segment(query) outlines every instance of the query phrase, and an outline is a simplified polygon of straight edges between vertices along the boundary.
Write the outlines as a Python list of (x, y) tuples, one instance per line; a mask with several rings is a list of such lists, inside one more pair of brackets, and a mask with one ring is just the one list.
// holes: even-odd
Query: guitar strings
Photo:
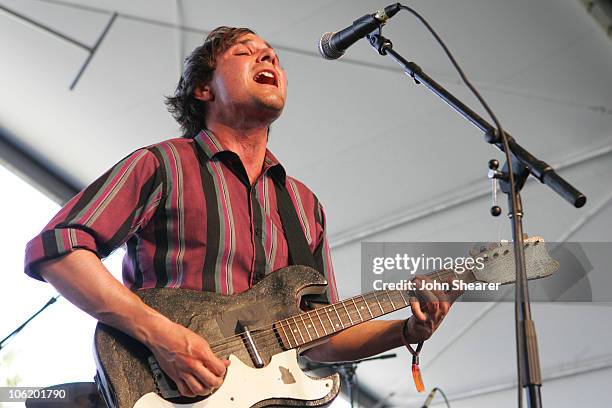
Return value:
[[(257, 334), (263, 333), (269, 331), (274, 331), (278, 332), (278, 330), (274, 328), (275, 325), (283, 328), (290, 328), (291, 323), (287, 321), (294, 318), (294, 323), (297, 328), (297, 322), (295, 319), (299, 317), (305, 325), (304, 316), (308, 316), (308, 319), (312, 320), (312, 314), (316, 314), (316, 320), (320, 319), (319, 312), (323, 311), (327, 308), (333, 308), (332, 313), (338, 313), (338, 310), (337, 306), (341, 304), (345, 307), (339, 310), (347, 316), (350, 316), (346, 311), (345, 303), (352, 301), (356, 303), (357, 301), (364, 302), (373, 298), (380, 304), (379, 295), (385, 297), (385, 293), (388, 297), (390, 293), (395, 294), (399, 294), (404, 302), (405, 304), (407, 302), (402, 294), (405, 291), (393, 290), (389, 290), (385, 291), (375, 291), (362, 295), (358, 295), (340, 302), (327, 306), (277, 321), (275, 324), (265, 326), (251, 330)], [(243, 341), (243, 336), (246, 332), (243, 332), (223, 339), (215, 343), (211, 343), (211, 349), (218, 348), (236, 340)], [(439, 272), (434, 272), (430, 275), (436, 274), (439, 279), (443, 276), (452, 274), (456, 276), (456, 272), (446, 270)], [(384, 314), (388, 313), (379, 305), (379, 307)], [(409, 305), (403, 305), (400, 309), (407, 306)], [(387, 299), (382, 301), (388, 303)], [(390, 304), (394, 307), (392, 300)], [(369, 320), (375, 318), (371, 316)], [(288, 342), (290, 343), (289, 338), (287, 338)], [(360, 314), (358, 311), (356, 316)], [(339, 319), (341, 324), (343, 322)], [(287, 324), (282, 323), (287, 322)]]
[[(252, 333), (253, 337), (257, 336), (258, 343), (256, 346), (258, 352), (276, 351), (279, 347), (284, 351), (286, 346), (280, 333), (275, 327), (264, 331), (269, 333), (263, 333), (260, 335), (256, 333)], [(217, 350), (216, 353), (222, 352), (229, 356), (235, 352), (244, 351), (250, 354), (248, 348), (244, 343), (243, 338), (238, 338), (226, 344), (228, 346), (221, 350)], [(303, 343), (294, 345), (287, 338), (288, 347), (287, 350), (296, 349), (300, 346), (310, 343), (319, 339), (305, 341), (307, 340), (305, 338)], [(384, 313), (385, 314), (407, 307), (406, 305), (401, 307)], [(357, 318), (358, 314), (354, 313), (348, 313), (354, 317)], [(347, 316), (346, 312), (342, 312), (342, 316)], [(276, 334), (280, 337), (280, 341), (277, 339)], [(318, 338), (320, 339), (327, 336), (322, 336)], [(336, 332), (332, 333), (329, 333), (329, 335), (335, 334)], [(364, 320), (364, 321), (371, 320), (372, 318)]]
[[(278, 321), (275, 324), (252, 330), (252, 337), (260, 340), (272, 338), (277, 345), (276, 336), (278, 335), (282, 341), (283, 337), (278, 329), (282, 328), (287, 342), (290, 347), (294, 348), (307, 343), (314, 341), (307, 330), (305, 316), (312, 321), (313, 327), (318, 334), (312, 315), (315, 314), (317, 320), (321, 320), (318, 312), (323, 311), (330, 306), (326, 306), (322, 308), (317, 309), (285, 319)], [(394, 291), (379, 291), (371, 292), (365, 295), (359, 295), (331, 305), (332, 312), (338, 315), (341, 325), (343, 325), (340, 313), (352, 322), (352, 317), (359, 318), (362, 322), (364, 321), (357, 309), (353, 312), (347, 313), (346, 302), (364, 302), (368, 305), (366, 301), (375, 298), (383, 315), (405, 307), (409, 305), (406, 300), (401, 291), (396, 290)], [(242, 349), (244, 345), (243, 332), (233, 336), (229, 337), (211, 345), (211, 349), (216, 353), (232, 351), (237, 348)], [(385, 293), (389, 298), (393, 310), (385, 312), (380, 303), (379, 294), (384, 297)], [(399, 295), (404, 303), (404, 305), (396, 309), (391, 299), (390, 294)], [(301, 320), (309, 339), (308, 342), (299, 329), (297, 318)], [(454, 271), (442, 271), (434, 273), (440, 278), (445, 275), (455, 274)], [(292, 347), (291, 340), (284, 329), (288, 327), (296, 344), (296, 347)], [(288, 319), (294, 319), (293, 323), (298, 331), (291, 331), (291, 324)], [(295, 333), (299, 335), (302, 340), (302, 344), (297, 344), (299, 341)], [(389, 305), (389, 301), (382, 299), (385, 304)], [(374, 318), (370, 311), (370, 317), (366, 321)], [(345, 306), (338, 310), (337, 305)], [(318, 339), (327, 335), (323, 336), (317, 335)], [(329, 334), (335, 334), (335, 331)], [(324, 329), (323, 323), (321, 328)]]
[[(260, 333), (253, 333), (252, 336), (257, 338), (258, 345), (257, 343), (256, 347), (259, 352), (273, 350), (275, 346), (281, 346), (281, 348), (285, 348), (285, 343), (278, 329), (273, 328)], [(236, 351), (242, 351), (244, 350), (248, 352), (248, 348), (246, 347), (242, 338), (237, 338), (227, 344), (228, 347), (215, 351), (216, 354), (222, 352), (229, 355)], [(308, 340), (304, 337), (304, 342), (300, 344), (292, 345), (290, 340), (287, 340), (288, 349), (294, 349), (302, 345), (307, 344), (316, 340), (312, 339)], [(358, 314), (356, 313), (348, 313), (354, 317), (357, 318)], [(340, 313), (345, 317), (349, 315), (345, 312)], [(280, 341), (277, 340), (276, 333), (280, 337)], [(317, 340), (327, 336), (328, 335), (317, 338)], [(335, 334), (336, 330), (332, 333), (327, 335)], [(363, 321), (372, 320), (370, 319), (363, 320)], [(407, 306), (402, 306), (403, 308)], [(385, 313), (390, 313), (391, 311)]]
[[(270, 328), (257, 331), (253, 331), (252, 336), (254, 340), (261, 344), (262, 341), (272, 338), (276, 341), (278, 336), (283, 343), (285, 343), (292, 348), (324, 337), (333, 334), (342, 329), (332, 327), (331, 333), (324, 329), (324, 325), (318, 328), (312, 319), (311, 326), (304, 317), (299, 319), (295, 319), (294, 328), (292, 328), (290, 323), (285, 324), (281, 323), (276, 324)], [(374, 316), (367, 317), (364, 319), (356, 312), (347, 312), (343, 310), (338, 310), (338, 320), (353, 319), (360, 323), (364, 321), (371, 320)], [(237, 337), (228, 342), (219, 346), (215, 346), (213, 351), (217, 352), (226, 351), (236, 346), (243, 347), (244, 341), (242, 337)], [(301, 323), (304, 327), (304, 335), (297, 325)], [(316, 335), (312, 334), (311, 329), (315, 330)]]
[[(282, 343), (282, 335), (281, 338), (281, 342), (279, 343), (274, 333), (268, 333), (261, 336), (259, 336), (257, 347), (258, 352), (276, 351), (275, 345), (284, 348), (284, 343)], [(234, 344), (223, 351), (229, 355), (236, 351), (244, 351), (249, 352), (248, 348), (244, 345), (242, 338), (233, 340)], [(297, 348), (302, 345), (304, 345), (316, 340), (312, 340), (306, 341), (305, 338), (303, 343), (293, 346), (288, 340), (289, 346), (288, 350)], [(383, 312), (383, 314), (387, 314), (399, 310), (408, 306), (408, 304), (395, 309)], [(358, 314), (353, 312), (348, 314), (343, 311), (343, 316), (353, 315), (353, 317), (357, 318)], [(280, 332), (274, 328), (273, 329), (264, 331), (271, 331), (276, 332), (280, 337)], [(371, 320), (374, 317), (372, 317), (363, 321)], [(253, 333), (254, 338), (257, 333)], [(327, 337), (325, 336), (321, 336), (320, 338)], [(329, 335), (337, 333), (329, 333)], [(237, 344), (236, 341), (240, 341)]]
[[(394, 290), (376, 291), (363, 295), (359, 295), (334, 304), (286, 318), (269, 325), (251, 330), (253, 339), (258, 341), (257, 350), (268, 351), (274, 346), (284, 347), (283, 337), (278, 328), (283, 330), (289, 349), (294, 349), (345, 329), (336, 330), (333, 326), (333, 322), (329, 316), (329, 309), (338, 316), (339, 323), (344, 326), (340, 314), (350, 319), (349, 327), (355, 326), (351, 317), (359, 318), (359, 323), (374, 319), (367, 300), (375, 299), (382, 313), (376, 317), (407, 307), (409, 303), (402, 294), (407, 291)], [(224, 339), (216, 343), (211, 343), (211, 350), (216, 353), (230, 354), (235, 351), (245, 350), (244, 337), (245, 331)], [(320, 311), (325, 311), (334, 331), (323, 336), (319, 335), (312, 315), (315, 314), (325, 332), (325, 327), (319, 314)], [(365, 302), (371, 317), (364, 320), (356, 306), (357, 301)], [(435, 271), (425, 276), (431, 276), (436, 275), (439, 280), (452, 274), (457, 279), (457, 273), (453, 270), (445, 270), (441, 271)], [(306, 326), (305, 316), (311, 320), (312, 325), (318, 337), (313, 340)], [(390, 294), (399, 294), (404, 303), (402, 307), (396, 308)], [(389, 301), (383, 299), (383, 303), (392, 305), (392, 310), (385, 312), (380, 302), (378, 294), (389, 297)], [(299, 329), (297, 318), (301, 320), (309, 340), (307, 341)], [(288, 328), (296, 344), (293, 347), (285, 329)], [(352, 301), (355, 307), (354, 312), (349, 312), (346, 304)], [(296, 330), (291, 331), (291, 324), (288, 319), (293, 319)], [(298, 341), (295, 333), (299, 333), (302, 343)], [(343, 307), (338, 310), (338, 304)]]
[[(306, 331), (306, 319), (311, 320), (314, 326), (314, 320), (319, 320), (320, 318), (319, 312), (323, 311), (327, 308), (334, 309), (331, 311), (326, 311), (326, 314), (337, 314), (341, 325), (344, 326), (340, 314), (342, 314), (352, 322), (352, 317), (357, 317), (358, 313), (353, 312), (353, 316), (348, 313), (345, 307), (339, 309), (337, 306), (347, 301), (356, 300), (355, 297), (338, 303), (320, 308), (284, 319), (278, 321), (274, 324), (265, 326), (251, 330), (253, 337), (261, 338), (262, 334), (273, 331), (280, 334), (278, 330), (275, 326), (284, 329), (288, 328), (290, 332), (297, 333), (291, 330), (291, 323), (298, 329), (298, 335), (305, 339), (301, 334), (298, 325), (298, 319), (300, 319)], [(211, 349), (217, 349), (233, 341), (238, 341), (243, 342), (243, 336), (245, 332), (223, 339), (219, 342), (211, 344)], [(359, 302), (364, 302), (367, 300), (376, 299), (380, 304), (379, 296), (376, 292), (372, 292), (362, 296), (362, 299), (358, 299)], [(388, 300), (383, 299), (383, 302), (390, 304)], [(378, 306), (384, 314), (384, 308)], [(294, 323), (289, 322), (290, 318), (294, 320)], [(288, 343), (292, 343), (286, 335)], [(313, 314), (317, 316), (313, 320)], [(370, 319), (375, 317), (371, 314)], [(295, 341), (298, 342), (297, 337), (295, 337)], [(331, 318), (329, 320), (333, 323)]]
[[(329, 316), (329, 310), (336, 314), (341, 325), (343, 324), (341, 315), (350, 319), (349, 327), (354, 325), (352, 318), (362, 320), (358, 323), (370, 320), (375, 318), (368, 307), (369, 317), (364, 320), (357, 307), (357, 302), (364, 302), (367, 306), (371, 305), (366, 301), (375, 298), (381, 313), (378, 317), (409, 306), (409, 305), (402, 293), (415, 291), (386, 290), (384, 291), (376, 291), (363, 295), (359, 295), (334, 304), (286, 318), (261, 328), (252, 330), (252, 337), (258, 340), (257, 350), (263, 352), (274, 349), (274, 345), (284, 348), (283, 337), (278, 328), (283, 329), (286, 341), (290, 349), (294, 349), (345, 329), (336, 330), (323, 336), (319, 335), (312, 315), (316, 314), (316, 320), (320, 319), (319, 312), (325, 311), (333, 327), (333, 322)], [(236, 351), (249, 351), (244, 343), (243, 332), (225, 339), (215, 344), (211, 348), (217, 349), (217, 353), (222, 352), (230, 354)], [(439, 271), (427, 275), (435, 275), (440, 279), (445, 278), (451, 274), (458, 277), (455, 271), (451, 270)], [(310, 320), (317, 335), (314, 341), (306, 326), (306, 318)], [(396, 308), (391, 297), (398, 294), (405, 304)], [(298, 325), (298, 318), (300, 319), (309, 338), (308, 342), (302, 334)], [(296, 344), (294, 347), (284, 328), (288, 328)], [(288, 319), (293, 319), (296, 331), (291, 332), (291, 324)], [(384, 304), (391, 306), (391, 310), (385, 311), (381, 303), (381, 299)], [(346, 305), (348, 304), (351, 309), (355, 306), (354, 312), (350, 312)], [(302, 340), (301, 344), (295, 334), (296, 332)], [(325, 328), (324, 324), (320, 321), (322, 330)], [(276, 339), (277, 334), (281, 342)], [(384, 299), (385, 294), (389, 300)], [(339, 304), (343, 307), (338, 309)], [(349, 302), (354, 302), (351, 306)]]
[[(275, 326), (270, 329), (264, 329), (257, 333), (253, 332), (252, 337), (259, 342), (256, 346), (259, 351), (266, 351), (271, 349), (275, 346), (285, 347), (282, 334)], [(216, 353), (224, 352), (224, 354), (230, 354), (235, 351), (249, 350), (245, 346), (243, 338), (234, 336), (235, 338), (222, 344), (215, 346)], [(323, 336), (318, 335), (314, 340), (310, 335), (308, 341), (303, 335), (296, 324), (297, 331), (302, 340), (301, 344), (294, 333), (291, 334), (294, 338), (295, 346), (291, 344), (291, 340), (285, 331), (285, 338), (290, 350), (305, 344), (312, 342), (337, 332), (336, 330)], [(353, 318), (357, 321), (361, 320), (359, 323), (375, 318), (372, 313), (365, 321), (358, 311), (350, 312), (340, 309), (338, 315), (340, 319), (348, 317), (351, 322)], [(399, 299), (402, 299), (404, 304), (399, 307), (394, 306), (389, 310), (385, 311), (385, 309), (379, 306), (381, 310), (382, 314), (375, 316), (377, 317), (406, 307), (409, 305), (402, 294), (398, 291), (394, 291), (393, 294), (399, 295)], [(394, 303), (383, 299), (383, 303), (389, 305)], [(278, 321), (280, 327), (291, 327), (288, 325), (284, 325)], [(368, 298), (378, 297), (373, 294)], [(280, 343), (277, 338), (277, 334), (280, 339)], [(306, 324), (303, 318), (303, 324)], [(315, 332), (318, 332), (315, 326)], [(305, 326), (307, 335), (308, 331)], [(220, 350), (220, 346), (224, 346)]]
[[(285, 330), (285, 336), (283, 337), (280, 331), (276, 326), (271, 329), (263, 330), (261, 332), (252, 334), (253, 339), (257, 342), (256, 347), (259, 350), (268, 349), (268, 346), (278, 345), (292, 349), (315, 340), (317, 340), (328, 335), (336, 333), (336, 330), (324, 336), (318, 336), (314, 339), (311, 337), (305, 337), (301, 334), (301, 330), (299, 335), (303, 340), (301, 344), (298, 338), (295, 334), (293, 342)], [(215, 347), (214, 353), (218, 353), (231, 354), (231, 352), (244, 349), (245, 347), (244, 341), (242, 337), (236, 338), (232, 341), (222, 345), (222, 347)], [(357, 319), (358, 314), (353, 312), (348, 314), (340, 310), (338, 315), (342, 320), (349, 316), (353, 317)]]

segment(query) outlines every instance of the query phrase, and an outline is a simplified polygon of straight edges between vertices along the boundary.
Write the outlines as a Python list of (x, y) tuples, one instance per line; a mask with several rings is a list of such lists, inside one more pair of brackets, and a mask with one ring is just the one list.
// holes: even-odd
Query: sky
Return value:
[[(96, 321), (61, 297), (35, 318), (19, 333), (8, 341), (0, 352), (0, 386), (5, 385), (8, 378), (19, 377), (18, 386), (42, 387), (72, 382), (92, 382), (95, 372), (92, 348)], [(0, 293), (0, 339), (5, 337), (48, 302), (57, 293), (50, 285), (30, 278), (22, 272), (25, 244), (36, 235), (60, 208), (58, 204), (4, 167), (0, 166), (0, 184), (5, 195), (0, 201), (0, 258), (2, 262)], [(123, 250), (119, 249), (103, 262), (114, 276), (120, 279)], [(350, 404), (339, 397), (333, 404), (333, 408), (346, 408)], [(2, 403), (7, 407), (23, 405)]]

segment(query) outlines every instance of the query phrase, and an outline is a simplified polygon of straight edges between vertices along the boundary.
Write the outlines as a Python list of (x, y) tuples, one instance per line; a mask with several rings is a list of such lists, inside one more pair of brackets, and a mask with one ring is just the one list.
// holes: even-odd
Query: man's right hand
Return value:
[(87, 250), (80, 249), (56, 259), (47, 261), (38, 266), (42, 277), (51, 284), (69, 301), (98, 320), (118, 329), (146, 345), (153, 353), (163, 371), (175, 381), (181, 394), (186, 396), (207, 395), (222, 384), (229, 361), (216, 358), (205, 339), (188, 329), (171, 321), (147, 305), (136, 295), (114, 278), (95, 254)]
[(159, 331), (154, 338), (147, 342), (148, 347), (153, 353), (161, 368), (177, 385), (179, 392), (184, 396), (191, 397), (208, 395), (221, 386), (227, 368), (230, 364), (229, 360), (219, 359), (212, 351), (207, 341), (192, 331), (178, 324), (169, 322), (171, 326)]

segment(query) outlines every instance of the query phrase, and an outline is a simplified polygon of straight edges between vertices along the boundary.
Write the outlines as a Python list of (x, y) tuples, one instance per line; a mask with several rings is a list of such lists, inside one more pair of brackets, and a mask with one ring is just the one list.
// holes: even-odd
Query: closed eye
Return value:
[(237, 47), (234, 53), (234, 55), (251, 55), (251, 51), (246, 47), (243, 45)]

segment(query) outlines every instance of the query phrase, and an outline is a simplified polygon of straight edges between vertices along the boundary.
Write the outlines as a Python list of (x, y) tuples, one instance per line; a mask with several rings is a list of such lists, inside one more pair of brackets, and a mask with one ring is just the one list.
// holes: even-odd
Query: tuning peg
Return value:
[(486, 246), (486, 250), (489, 251), (491, 251), (500, 247), (500, 243), (496, 242), (491, 242)]
[(477, 243), (473, 245), (473, 247), (469, 250), (469, 254), (473, 257), (475, 257), (482, 253), (486, 251), (486, 247), (483, 245)]

